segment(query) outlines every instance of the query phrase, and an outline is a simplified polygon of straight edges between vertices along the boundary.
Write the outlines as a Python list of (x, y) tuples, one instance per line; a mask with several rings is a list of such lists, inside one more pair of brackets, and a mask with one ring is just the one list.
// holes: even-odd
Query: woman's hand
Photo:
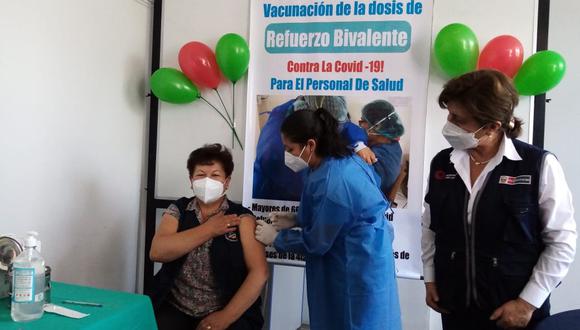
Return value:
[(233, 322), (224, 311), (217, 311), (210, 314), (200, 321), (196, 330), (224, 330), (228, 328)]
[(271, 212), (269, 215), (272, 225), (277, 231), (284, 229), (289, 229), (295, 227), (297, 224), (296, 213), (286, 212)]
[(221, 212), (209, 218), (203, 225), (209, 227), (213, 237), (216, 237), (227, 233), (236, 231), (238, 229), (236, 228), (240, 223), (240, 218), (236, 215), (225, 215)]
[(357, 155), (363, 159), (364, 161), (370, 165), (375, 164), (373, 163), (377, 162), (377, 159), (373, 151), (368, 147), (367, 147), (363, 149), (362, 149), (357, 152)]
[(272, 245), (278, 234), (278, 231), (274, 227), (263, 220), (257, 220), (256, 223), (255, 235), (255, 239), (261, 242), (265, 245)]
[(499, 327), (507, 329), (518, 328), (525, 328), (528, 324), (536, 308), (521, 298), (517, 298), (517, 299), (509, 301), (505, 303), (494, 311), (489, 320), (494, 320)]
[(434, 310), (440, 313), (448, 314), (449, 312), (446, 310), (438, 306), (439, 298), (437, 288), (435, 282), (427, 282), (425, 283), (426, 293), (426, 304)]

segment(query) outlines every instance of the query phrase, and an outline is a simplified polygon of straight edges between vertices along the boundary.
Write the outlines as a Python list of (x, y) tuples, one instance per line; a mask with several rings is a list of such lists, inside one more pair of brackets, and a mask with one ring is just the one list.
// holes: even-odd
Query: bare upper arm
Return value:
[(164, 214), (162, 217), (161, 221), (155, 233), (154, 240), (156, 236), (157, 237), (176, 233), (178, 228), (178, 224), (179, 220), (172, 215), (168, 214)]
[(167, 235), (176, 234), (178, 227), (178, 219), (171, 215), (166, 213), (162, 217), (161, 221), (156, 231), (151, 243), (151, 247), (149, 253), (149, 258), (154, 261), (162, 261), (161, 252), (163, 249), (163, 242), (162, 238)]
[(249, 271), (253, 269), (267, 271), (267, 264), (264, 245), (255, 239), (255, 234), (256, 220), (254, 216), (248, 215), (242, 215), (239, 227), (240, 236), (246, 265)]

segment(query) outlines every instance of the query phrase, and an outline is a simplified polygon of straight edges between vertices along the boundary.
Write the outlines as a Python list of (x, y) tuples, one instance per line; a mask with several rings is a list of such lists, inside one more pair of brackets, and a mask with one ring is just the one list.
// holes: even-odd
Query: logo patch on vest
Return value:
[(512, 185), (531, 185), (532, 181), (532, 176), (530, 175), (521, 175), (516, 177), (510, 176), (500, 176), (499, 180), (499, 184)]
[(224, 235), (226, 239), (227, 240), (233, 242), (237, 242), (239, 240), (238, 237), (237, 232), (229, 232)]
[(434, 175), (434, 178), (437, 180), (451, 180), (456, 178), (457, 174), (455, 173), (451, 173), (449, 174), (442, 170), (437, 170)]

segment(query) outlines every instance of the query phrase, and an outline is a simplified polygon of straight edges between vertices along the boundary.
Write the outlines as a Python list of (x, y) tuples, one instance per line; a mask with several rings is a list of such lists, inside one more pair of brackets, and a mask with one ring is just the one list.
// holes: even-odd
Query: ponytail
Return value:
[(313, 111), (297, 111), (286, 118), (282, 125), (281, 130), (285, 137), (292, 142), (305, 145), (309, 139), (314, 139), (317, 144), (315, 152), (319, 157), (328, 157), (328, 156), (341, 158), (350, 154), (347, 144), (341, 136), (338, 130), (338, 122), (328, 111), (323, 108)]

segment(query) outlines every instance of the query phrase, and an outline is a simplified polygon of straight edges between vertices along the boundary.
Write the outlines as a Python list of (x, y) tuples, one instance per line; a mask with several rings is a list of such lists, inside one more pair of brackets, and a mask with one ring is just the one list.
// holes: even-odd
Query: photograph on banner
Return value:
[[(280, 128), (284, 119), (292, 113), (304, 109), (314, 110), (312, 106), (305, 104), (304, 96), (298, 95), (281, 95), (258, 95), (256, 99), (257, 120), (259, 132), (253, 171), (253, 181), (252, 198), (257, 199), (292, 201), (299, 201), (303, 185), (304, 172), (296, 173), (286, 166), (284, 162), (284, 148), (282, 144)], [(363, 118), (361, 112), (364, 106), (377, 100), (392, 106), (394, 113), (390, 112), (378, 113), (382, 117), (366, 118), (377, 124), (377, 130), (390, 124), (386, 119), (398, 117), (397, 121), (391, 121), (400, 130), (392, 143), (400, 145), (400, 150), (395, 150), (395, 155), (385, 155), (380, 148), (376, 155), (378, 162), (374, 165), (378, 176), (382, 178), (386, 175), (385, 171), (394, 172), (395, 175), (389, 173), (389, 190), (383, 191), (389, 200), (394, 200), (393, 207), (405, 208), (407, 204), (407, 178), (409, 162), (411, 125), (411, 97), (388, 97), (384, 99), (373, 99), (374, 96), (360, 95), (339, 96), (309, 95), (305, 98), (321, 100), (323, 107), (333, 107), (333, 98), (341, 97), (345, 102), (344, 110), (331, 109), (331, 113), (335, 114), (339, 111), (346, 111), (346, 117), (341, 113), (335, 115), (345, 117), (343, 121), (338, 123), (343, 134), (346, 120), (357, 126)], [(375, 146), (370, 146), (368, 141), (362, 140), (374, 150)], [(396, 162), (397, 169), (393, 168), (392, 162)], [(381, 159), (382, 155), (389, 159)], [(334, 118), (338, 120), (344, 118)]]

